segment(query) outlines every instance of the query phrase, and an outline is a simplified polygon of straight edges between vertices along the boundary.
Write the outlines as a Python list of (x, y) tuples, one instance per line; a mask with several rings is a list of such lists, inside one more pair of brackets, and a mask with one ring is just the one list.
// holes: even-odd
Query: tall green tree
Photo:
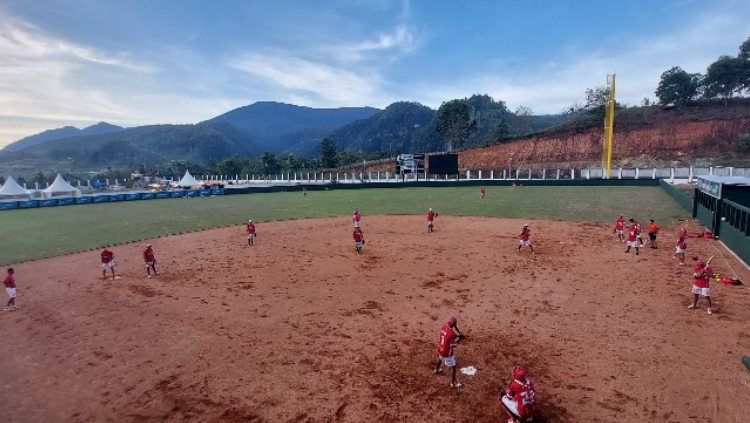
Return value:
[(742, 89), (748, 94), (750, 94), (750, 37), (741, 44), (737, 58), (739, 63), (740, 69), (740, 84)]
[(442, 104), (437, 113), (436, 124), (436, 130), (446, 138), (447, 143), (446, 147), (447, 151), (452, 151), (455, 149), (460, 149), (464, 147), (469, 136), (476, 128), (476, 122), (471, 119), (469, 108), (464, 100), (452, 100)]
[(280, 166), (277, 158), (275, 154), (268, 152), (264, 152), (261, 157), (261, 161), (263, 168), (264, 173), (269, 174), (277, 174), (280, 170)]
[(731, 98), (735, 93), (739, 93), (743, 87), (744, 66), (742, 58), (735, 58), (728, 56), (722, 56), (709, 66), (704, 81), (704, 96), (707, 98)]
[(321, 163), (324, 168), (334, 168), (338, 166), (338, 155), (335, 143), (333, 139), (329, 138), (324, 138), (320, 144), (321, 156)]
[(659, 101), (659, 104), (663, 106), (670, 105), (683, 105), (691, 101), (697, 96), (700, 83), (700, 74), (689, 74), (680, 67), (676, 66), (662, 73), (659, 84), (655, 93)]

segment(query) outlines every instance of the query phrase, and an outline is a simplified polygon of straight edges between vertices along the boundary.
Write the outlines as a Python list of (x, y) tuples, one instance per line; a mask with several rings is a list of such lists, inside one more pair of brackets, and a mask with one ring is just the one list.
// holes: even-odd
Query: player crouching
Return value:
[(513, 379), (504, 395), (501, 396), (500, 400), (508, 416), (508, 423), (522, 423), (531, 422), (532, 420), (535, 397), (534, 385), (531, 381), (527, 379), (525, 369), (519, 365), (515, 365), (512, 372)]
[(355, 243), (356, 255), (360, 255), (362, 250), (364, 247), (365, 242), (363, 233), (360, 227), (355, 227), (353, 233), (353, 238)]
[(457, 382), (456, 377), (456, 371), (457, 365), (454, 353), (456, 348), (465, 337), (461, 332), (457, 326), (457, 321), (456, 317), (450, 317), (446, 323), (441, 329), (439, 333), (438, 346), (437, 350), (439, 355), (434, 370), (435, 374), (442, 373), (441, 365), (444, 364), (451, 369), (451, 388), (457, 388), (463, 387), (461, 383)]
[(519, 235), (519, 244), (517, 249), (518, 253), (524, 245), (530, 248), (532, 255), (535, 255), (534, 249), (531, 242), (530, 238), (530, 234), (529, 223), (524, 224), (521, 232)]
[(707, 312), (708, 316), (712, 314), (712, 307), (710, 295), (709, 281), (713, 274), (713, 270), (708, 266), (713, 258), (713, 256), (705, 263), (696, 257), (694, 258), (696, 261), (693, 275), (694, 279), (692, 290), (693, 298), (693, 303), (686, 308), (693, 309), (697, 308), (697, 304), (700, 296), (703, 296), (706, 300), (708, 305)]

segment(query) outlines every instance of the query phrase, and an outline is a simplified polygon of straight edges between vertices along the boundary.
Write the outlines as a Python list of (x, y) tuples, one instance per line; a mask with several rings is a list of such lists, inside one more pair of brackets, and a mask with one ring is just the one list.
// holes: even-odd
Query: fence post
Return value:
[(386, 180), (389, 180), (390, 178), (390, 172), (386, 171), (385, 174)]
[(639, 179), (639, 169), (637, 166), (635, 169), (635, 179)]
[(731, 177), (735, 176), (733, 175), (734, 173), (734, 167), (731, 167), (730, 165), (729, 170), (729, 176)]
[(691, 165), (689, 168), (688, 182), (691, 183), (693, 179), (693, 168)]
[(575, 168), (571, 168), (571, 180), (574, 179), (575, 179)]
[(503, 169), (503, 174), (502, 179), (505, 180), (507, 179), (506, 174), (506, 169)]
[(529, 167), (528, 178), (528, 180), (531, 180), (532, 178), (532, 171), (531, 167)]
[(586, 171), (586, 179), (589, 180), (590, 178), (590, 168), (587, 168)]
[(558, 169), (556, 171), (556, 179), (559, 180), (560, 178), (561, 171), (562, 170)]
[(479, 170), (478, 173), (478, 179), (481, 180), (482, 178), (482, 170)]
[(652, 171), (652, 179), (656, 179), (656, 168), (654, 167)]
[(670, 168), (670, 183), (674, 183), (675, 170), (674, 168)]
[(623, 175), (623, 169), (621, 166), (618, 171), (618, 179), (622, 179)]
[(467, 181), (469, 179), (471, 179), (471, 177), (470, 170), (467, 170), (466, 173), (466, 177)]
[(709, 167), (709, 175), (713, 175), (714, 173), (713, 167), (711, 167), (713, 166)]
[(515, 179), (518, 180), (519, 178), (520, 173), (520, 169), (517, 168), (516, 171)]
[(542, 171), (542, 179), (545, 180), (546, 180), (546, 169), (545, 167)]

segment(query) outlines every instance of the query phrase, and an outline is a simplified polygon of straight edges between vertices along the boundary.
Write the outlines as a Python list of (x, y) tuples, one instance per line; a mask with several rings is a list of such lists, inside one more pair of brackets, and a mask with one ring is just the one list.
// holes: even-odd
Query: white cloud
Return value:
[(567, 106), (583, 100), (585, 88), (605, 85), (606, 75), (616, 71), (618, 80), (617, 93), (618, 101), (636, 105), (645, 97), (653, 98), (661, 73), (673, 66), (680, 66), (688, 72), (705, 72), (706, 67), (721, 54), (736, 54), (737, 48), (747, 34), (737, 33), (736, 28), (742, 27), (748, 16), (722, 14), (704, 15), (681, 31), (646, 36), (611, 51), (600, 50), (591, 52), (569, 51), (552, 58), (528, 58), (527, 63), (497, 61), (489, 68), (449, 81), (420, 84), (412, 93), (412, 97), (421, 98), (427, 105), (438, 106), (442, 101), (453, 98), (462, 98), (473, 93), (488, 93), (497, 99), (504, 100), (512, 107), (523, 105), (528, 106), (536, 113), (557, 113)]
[(283, 55), (250, 53), (230, 61), (230, 66), (247, 74), (263, 78), (279, 87), (291, 91), (286, 95), (292, 95), (299, 99), (307, 98), (318, 105), (349, 106), (368, 104), (379, 96), (380, 88), (382, 82), (379, 75), (362, 71), (358, 71), (321, 62), (290, 55)]

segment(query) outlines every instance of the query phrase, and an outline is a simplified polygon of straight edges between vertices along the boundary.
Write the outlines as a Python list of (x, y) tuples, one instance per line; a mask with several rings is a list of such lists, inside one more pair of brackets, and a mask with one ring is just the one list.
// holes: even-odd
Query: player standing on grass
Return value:
[(256, 228), (252, 220), (248, 220), (248, 222), (246, 226), (247, 230), (247, 234), (248, 246), (253, 246), (255, 245), (256, 233)]
[(631, 223), (628, 229), (627, 238), (627, 248), (624, 253), (629, 253), (631, 248), (635, 248), (636, 255), (639, 255), (640, 244), (638, 240), (638, 229), (635, 224), (632, 223), (634, 219), (630, 219)]
[(652, 218), (650, 221), (650, 223), (648, 228), (648, 232), (650, 244), (650, 248), (657, 249), (657, 236), (659, 231), (659, 227), (658, 226)]
[(708, 263), (705, 263), (701, 260), (695, 257), (696, 261), (693, 276), (694, 280), (692, 288), (693, 300), (692, 304), (687, 307), (689, 309), (693, 309), (697, 308), (697, 304), (700, 296), (703, 296), (706, 300), (708, 305), (707, 312), (708, 316), (712, 314), (712, 307), (710, 295), (709, 280), (713, 275), (713, 271), (708, 265), (713, 257), (709, 258)]
[(616, 223), (613, 231), (617, 234), (619, 242), (625, 242), (625, 237), (624, 233), (625, 225), (625, 220), (623, 216), (624, 215), (619, 215), (616, 221)]
[(532, 418), (535, 399), (534, 383), (527, 379), (525, 369), (519, 365), (515, 365), (512, 372), (513, 379), (510, 383), (508, 389), (501, 398), (501, 402), (505, 409), (508, 416), (508, 423), (523, 422), (528, 421)]
[(523, 246), (527, 246), (530, 248), (532, 255), (536, 255), (530, 239), (530, 234), (529, 223), (524, 224), (520, 234), (519, 235), (519, 244), (517, 250), (519, 253)]
[(143, 256), (147, 271), (147, 275), (150, 279), (151, 275), (151, 270), (153, 270), (154, 276), (157, 276), (156, 263), (155, 254), (151, 245), (152, 244), (147, 244), (145, 249), (143, 252)]
[(114, 253), (105, 247), (101, 254), (101, 266), (103, 274), (103, 279), (106, 279), (106, 274), (108, 269), (111, 270), (112, 276), (112, 280), (115, 280), (115, 270)]
[(486, 195), (486, 190), (484, 186), (483, 185), (480, 189), (480, 199), (484, 199)]
[(6, 277), (5, 277), (3, 282), (5, 286), (6, 292), (9, 298), (5, 308), (6, 311), (13, 311), (17, 309), (15, 302), (16, 296), (16, 285), (14, 277), (14, 268), (8, 268)]
[(358, 254), (359, 256), (364, 246), (365, 242), (363, 233), (360, 227), (355, 227), (353, 233), (353, 239), (355, 243), (355, 248), (357, 256)]
[(434, 219), (438, 216), (438, 213), (432, 210), (434, 209), (430, 208), (428, 209), (427, 218), (427, 230), (429, 233), (433, 232)]
[(353, 219), (352, 217), (354, 227), (357, 228), (361, 228), (362, 220), (361, 216), (359, 212), (358, 208), (355, 208), (353, 214)]
[(455, 357), (455, 349), (465, 337), (461, 332), (457, 326), (457, 321), (456, 317), (450, 317), (446, 323), (441, 329), (439, 333), (438, 346), (437, 350), (439, 355), (434, 370), (435, 374), (442, 373), (441, 365), (444, 364), (451, 369), (451, 388), (462, 388), (462, 384), (456, 381), (456, 371), (457, 365)]

